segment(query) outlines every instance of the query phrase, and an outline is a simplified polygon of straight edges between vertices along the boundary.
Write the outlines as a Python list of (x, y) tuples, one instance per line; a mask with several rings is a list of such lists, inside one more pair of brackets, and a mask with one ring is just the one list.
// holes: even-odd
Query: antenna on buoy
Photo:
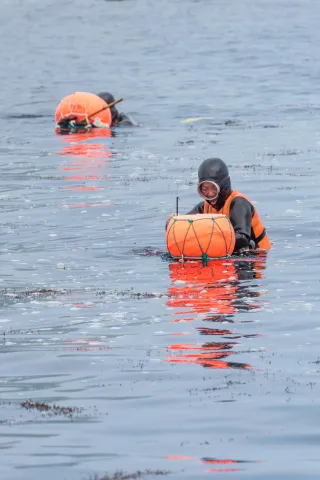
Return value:
[(176, 198), (176, 215), (180, 214), (179, 213), (179, 200), (180, 200), (178, 196)]

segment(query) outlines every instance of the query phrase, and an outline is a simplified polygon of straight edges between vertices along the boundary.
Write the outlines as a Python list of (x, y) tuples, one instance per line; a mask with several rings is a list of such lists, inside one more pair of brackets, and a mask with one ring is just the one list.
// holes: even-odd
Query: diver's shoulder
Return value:
[(240, 207), (248, 209), (250, 208), (253, 214), (254, 208), (254, 207), (252, 203), (248, 197), (246, 195), (239, 192), (232, 192), (236, 194), (234, 195), (230, 205), (231, 208), (236, 207)]

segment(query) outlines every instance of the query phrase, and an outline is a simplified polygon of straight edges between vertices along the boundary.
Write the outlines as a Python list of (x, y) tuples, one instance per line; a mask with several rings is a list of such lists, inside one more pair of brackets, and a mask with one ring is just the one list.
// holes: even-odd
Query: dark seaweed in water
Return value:
[(12, 298), (22, 300), (26, 298), (35, 296), (39, 297), (40, 296), (53, 295), (70, 294), (70, 291), (68, 291), (61, 289), (58, 290), (54, 289), (40, 288), (42, 289), (27, 290), (21, 291), (17, 290), (11, 291), (7, 289), (0, 290), (0, 299), (1, 297)]
[(3, 118), (10, 119), (29, 119), (46, 118), (51, 118), (51, 115), (39, 114), (11, 114), (6, 116)]
[(140, 248), (135, 248), (130, 251), (135, 255), (140, 256), (159, 256), (163, 254), (164, 252), (158, 249), (156, 249), (152, 247), (144, 247)]
[(96, 293), (96, 296), (105, 296), (103, 295), (112, 296), (117, 296), (133, 298), (158, 298), (167, 297), (170, 295), (166, 294), (147, 292), (134, 292), (132, 287), (131, 289), (121, 290), (122, 291), (117, 290), (101, 291)]
[(62, 295), (67, 295), (71, 293), (71, 291), (62, 289), (52, 289), (40, 288), (42, 289), (26, 290), (22, 290), (18, 289), (12, 290), (6, 289), (0, 290), (0, 300), (2, 306), (15, 304), (15, 303), (23, 301), (23, 302), (37, 300), (46, 300), (55, 298)]
[(71, 418), (76, 413), (81, 413), (83, 410), (83, 408), (73, 407), (61, 407), (54, 404), (52, 405), (42, 402), (35, 402), (31, 400), (28, 400), (20, 402), (20, 406), (28, 410), (37, 410), (42, 413), (46, 413), (50, 416), (62, 415)]
[(268, 157), (268, 156), (272, 157), (279, 156), (292, 156), (297, 155), (302, 153), (301, 151), (293, 149), (294, 150), (287, 150), (281, 151), (277, 153), (276, 153), (271, 152), (269, 153), (263, 155)]
[(111, 475), (107, 474), (102, 477), (101, 477), (97, 475), (91, 476), (90, 475), (89, 480), (134, 480), (142, 478), (149, 476), (163, 476), (167, 475), (171, 473), (170, 471), (162, 470), (147, 470), (143, 471), (138, 471), (134, 473), (129, 474), (122, 471), (118, 471)]
[(3, 336), (8, 335), (23, 335), (38, 334), (41, 332), (43, 332), (43, 330), (39, 329), (36, 330), (32, 329), (25, 330), (15, 329), (11, 329), (3, 332), (2, 333)]

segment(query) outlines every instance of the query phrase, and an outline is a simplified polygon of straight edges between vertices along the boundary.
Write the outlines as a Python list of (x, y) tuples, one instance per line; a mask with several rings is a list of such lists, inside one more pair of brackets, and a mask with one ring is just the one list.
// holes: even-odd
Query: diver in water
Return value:
[(255, 207), (246, 196), (231, 188), (231, 182), (227, 165), (220, 158), (210, 158), (203, 161), (198, 170), (198, 193), (204, 200), (197, 204), (188, 214), (225, 214), (230, 220), (235, 232), (235, 247), (234, 252), (243, 253), (248, 250), (259, 248), (267, 250), (271, 248), (271, 245), (266, 230), (263, 225)]
[[(122, 112), (119, 112), (115, 106), (114, 106), (109, 110), (111, 110), (112, 118), (112, 125), (110, 126), (137, 126), (137, 123), (132, 120), (128, 115)], [(101, 98), (108, 104), (110, 104), (115, 101), (114, 97), (111, 93), (107, 92), (101, 92), (96, 95)]]

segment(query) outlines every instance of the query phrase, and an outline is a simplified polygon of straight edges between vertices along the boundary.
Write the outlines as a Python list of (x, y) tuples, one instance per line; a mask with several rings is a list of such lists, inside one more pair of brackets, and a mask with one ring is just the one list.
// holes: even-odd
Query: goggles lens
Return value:
[(220, 190), (220, 188), (218, 184), (212, 181), (202, 181), (198, 186), (198, 192), (200, 196), (209, 201), (215, 200), (219, 196)]

